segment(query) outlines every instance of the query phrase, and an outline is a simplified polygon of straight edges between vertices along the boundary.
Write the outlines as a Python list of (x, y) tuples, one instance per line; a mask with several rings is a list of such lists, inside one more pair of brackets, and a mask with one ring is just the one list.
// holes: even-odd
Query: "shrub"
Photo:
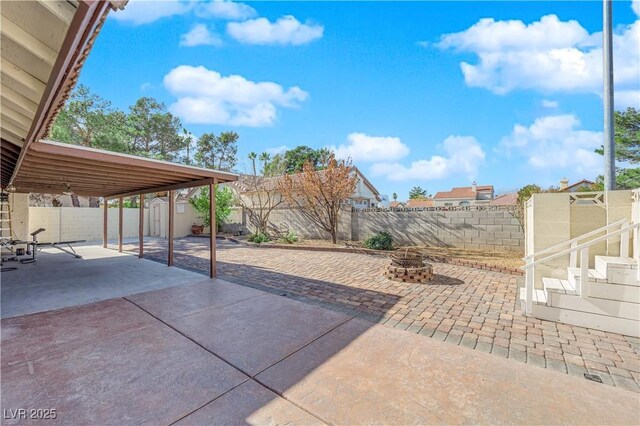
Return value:
[(282, 240), (287, 243), (292, 244), (296, 242), (298, 242), (298, 238), (297, 234), (293, 231), (290, 231), (282, 237)]
[(368, 238), (364, 242), (364, 247), (375, 250), (393, 250), (393, 241), (392, 236), (388, 233), (383, 231), (376, 234)]
[(256, 233), (251, 235), (248, 239), (248, 241), (253, 242), (258, 244), (262, 243), (267, 242), (269, 241), (269, 237), (266, 234), (262, 233)]

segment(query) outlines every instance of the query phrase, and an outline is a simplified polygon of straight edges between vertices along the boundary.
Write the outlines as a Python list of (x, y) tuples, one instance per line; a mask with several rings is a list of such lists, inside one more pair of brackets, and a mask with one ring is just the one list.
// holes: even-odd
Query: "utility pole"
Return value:
[(614, 190), (616, 185), (615, 174), (615, 154), (614, 123), (613, 58), (612, 39), (613, 35), (612, 30), (612, 0), (603, 0), (603, 71), (604, 91), (603, 95), (604, 105), (604, 158), (605, 162), (604, 181), (604, 190)]

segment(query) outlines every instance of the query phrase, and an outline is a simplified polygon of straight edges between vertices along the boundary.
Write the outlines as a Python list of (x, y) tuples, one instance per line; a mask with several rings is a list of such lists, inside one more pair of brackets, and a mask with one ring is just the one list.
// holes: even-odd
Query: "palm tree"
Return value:
[(264, 169), (267, 163), (270, 161), (271, 157), (269, 153), (265, 152), (264, 152), (260, 154), (259, 158), (258, 158), (261, 163), (262, 167), (262, 172), (264, 175)]
[(256, 174), (256, 165), (255, 161), (257, 157), (257, 154), (254, 152), (250, 152), (252, 153), (249, 153), (248, 157), (252, 162), (253, 175), (255, 176)]
[(394, 192), (392, 195), (392, 199), (393, 197), (394, 202), (397, 201), (397, 197), (398, 197), (397, 193)]

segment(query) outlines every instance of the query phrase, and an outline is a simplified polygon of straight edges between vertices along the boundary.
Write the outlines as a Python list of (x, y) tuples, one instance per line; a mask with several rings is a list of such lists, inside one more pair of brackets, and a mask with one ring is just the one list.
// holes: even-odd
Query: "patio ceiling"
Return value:
[(173, 163), (73, 145), (47, 141), (41, 141), (31, 144), (12, 184), (18, 192), (35, 192), (56, 194), (71, 192), (77, 195), (98, 196), (109, 198), (180, 189), (207, 185), (215, 180), (219, 183), (230, 182), (238, 179), (236, 174)]
[(0, 178), (0, 185), (4, 188), (9, 184), (23, 158), (27, 147), (33, 142), (46, 136), (57, 112), (64, 103), (78, 78), (79, 72), (110, 9), (121, 9), (127, 0), (98, 1), (92, 0), (39, 0), (35, 1), (3, 1), (0, 16), (1, 69), (0, 122), (2, 172)]

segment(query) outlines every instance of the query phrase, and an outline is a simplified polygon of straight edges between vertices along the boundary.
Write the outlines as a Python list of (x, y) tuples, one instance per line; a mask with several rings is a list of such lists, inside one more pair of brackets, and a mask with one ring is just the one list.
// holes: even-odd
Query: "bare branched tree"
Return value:
[(237, 193), (236, 200), (237, 204), (242, 207), (247, 214), (249, 221), (256, 229), (256, 233), (270, 235), (269, 226), (269, 218), (273, 210), (283, 203), (284, 199), (277, 183), (278, 177), (266, 177), (251, 175), (243, 175), (233, 186)]
[(327, 158), (323, 158), (318, 171), (310, 161), (304, 164), (302, 173), (291, 175), (286, 175), (278, 181), (280, 191), (289, 203), (300, 208), (301, 213), (311, 221), (330, 234), (333, 244), (337, 242), (338, 223), (341, 207), (344, 201), (353, 195), (358, 179), (350, 160), (336, 160), (332, 153)]

